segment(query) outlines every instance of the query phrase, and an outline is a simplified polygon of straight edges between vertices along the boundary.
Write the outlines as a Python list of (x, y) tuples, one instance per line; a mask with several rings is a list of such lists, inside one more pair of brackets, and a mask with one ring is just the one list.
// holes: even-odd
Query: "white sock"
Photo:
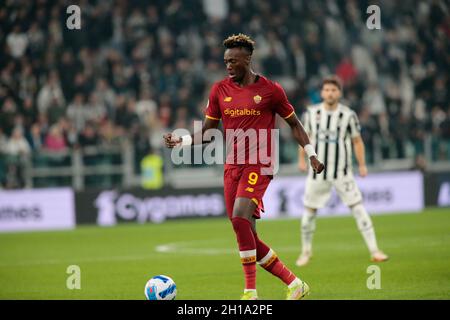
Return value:
[(371, 219), (364, 206), (361, 203), (356, 205), (352, 209), (352, 213), (356, 220), (357, 226), (361, 233), (370, 252), (372, 254), (379, 250), (377, 244), (375, 233), (372, 223)]
[(315, 211), (309, 208), (305, 208), (302, 216), (301, 225), (301, 231), (302, 249), (302, 253), (312, 253), (312, 242), (315, 229), (316, 225), (315, 221), (316, 217)]
[(257, 293), (257, 290), (255, 289), (244, 289), (244, 293), (249, 292), (253, 292)]

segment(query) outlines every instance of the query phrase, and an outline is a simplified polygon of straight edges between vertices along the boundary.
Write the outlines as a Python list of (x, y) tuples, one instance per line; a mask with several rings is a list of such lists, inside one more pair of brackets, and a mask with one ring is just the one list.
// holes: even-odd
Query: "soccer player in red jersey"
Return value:
[[(273, 161), (267, 162), (261, 154), (261, 149), (271, 157), (272, 130), (275, 126), (275, 117), (278, 113), (289, 125), (295, 139), (308, 155), (313, 170), (319, 174), (325, 167), (318, 159), (306, 133), (284, 91), (279, 84), (253, 72), (251, 68), (251, 59), (255, 42), (245, 34), (229, 36), (223, 43), (225, 47), (224, 60), (228, 74), (228, 77), (214, 84), (210, 93), (205, 120), (202, 127), (202, 134), (208, 130), (217, 128), (220, 120), (222, 120), (228, 146), (226, 161), (224, 168), (224, 193), (227, 213), (236, 235), (245, 277), (245, 287), (242, 300), (257, 300), (256, 281), (256, 263), (266, 270), (282, 280), (288, 287), (287, 300), (299, 300), (309, 293), (309, 286), (297, 277), (282, 263), (273, 250), (260, 239), (256, 231), (256, 219), (260, 219), (260, 211), (263, 210), (262, 200), (264, 193), (272, 178), (272, 174), (265, 169), (273, 169)], [(166, 146), (170, 148), (180, 145), (192, 145), (196, 134), (178, 137), (170, 133), (164, 136)], [(254, 132), (259, 134), (247, 134)]]

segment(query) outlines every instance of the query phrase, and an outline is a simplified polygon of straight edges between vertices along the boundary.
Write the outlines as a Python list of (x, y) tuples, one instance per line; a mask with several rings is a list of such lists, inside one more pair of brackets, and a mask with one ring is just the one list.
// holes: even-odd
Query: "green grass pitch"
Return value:
[[(153, 275), (164, 274), (174, 278), (178, 291), (177, 299), (239, 299), (243, 288), (243, 276), (233, 231), (227, 218), (215, 219), (195, 219), (172, 221), (160, 225), (146, 224), (142, 225), (130, 224), (109, 228), (101, 228), (92, 226), (80, 227), (72, 231), (62, 231), (0, 234), (0, 299), (144, 299), (144, 285)], [(450, 209), (428, 209), (422, 213), (386, 215), (376, 215), (372, 217), (376, 229), (379, 245), (392, 258), (387, 262), (378, 264), (381, 271), (381, 289), (368, 290), (366, 283), (369, 276), (367, 269), (371, 264), (366, 247), (352, 217), (318, 218), (314, 243), (314, 257), (310, 264), (303, 268), (294, 267), (300, 245), (299, 220), (295, 219), (270, 221), (261, 220), (258, 224), (258, 232), (261, 238), (273, 248), (287, 265), (311, 286), (311, 294), (307, 299), (450, 299)], [(257, 282), (259, 297), (264, 300), (285, 298), (285, 287), (282, 282), (258, 267)], [(81, 290), (69, 290), (66, 286), (68, 265), (78, 265), (81, 270)]]

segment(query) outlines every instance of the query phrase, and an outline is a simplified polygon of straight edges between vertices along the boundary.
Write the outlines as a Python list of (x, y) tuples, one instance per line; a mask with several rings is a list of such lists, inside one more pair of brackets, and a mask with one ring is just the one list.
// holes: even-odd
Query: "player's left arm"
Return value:
[(349, 122), (350, 130), (351, 137), (354, 151), (356, 160), (357, 160), (359, 172), (360, 176), (363, 177), (367, 176), (368, 172), (366, 164), (365, 153), (365, 147), (364, 142), (360, 133), (361, 130), (358, 118), (356, 114), (357, 113), (353, 113)]
[(279, 83), (274, 83), (274, 95), (273, 102), (276, 109), (275, 110), (288, 124), (291, 128), (294, 137), (298, 144), (303, 148), (309, 159), (312, 168), (316, 173), (320, 173), (324, 170), (324, 166), (317, 158), (314, 148), (310, 143), (309, 137), (304, 128), (302, 124), (295, 113), (294, 109), (290, 102), (289, 102), (285, 92)]
[(359, 173), (361, 177), (363, 177), (367, 176), (368, 172), (365, 159), (365, 146), (362, 138), (360, 134), (359, 136), (352, 138), (352, 142), (355, 154), (355, 157), (358, 163)]
[[(309, 137), (304, 128), (302, 124), (294, 112), (289, 116), (285, 120), (289, 125), (292, 131), (293, 136), (300, 146), (305, 149), (305, 148), (312, 147), (310, 143)], [(317, 155), (310, 155), (309, 159), (312, 167), (315, 172), (320, 173), (324, 170), (324, 165), (317, 159)]]

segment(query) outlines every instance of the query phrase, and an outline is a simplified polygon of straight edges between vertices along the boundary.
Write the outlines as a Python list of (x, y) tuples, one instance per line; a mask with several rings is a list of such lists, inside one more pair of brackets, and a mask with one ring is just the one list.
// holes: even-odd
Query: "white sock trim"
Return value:
[(260, 260), (256, 262), (260, 265), (262, 265), (268, 262), (271, 257), (275, 254), (273, 250), (271, 249), (270, 248), (269, 252)]
[(256, 249), (252, 250), (242, 251), (239, 252), (241, 258), (246, 258), (256, 256)]
[(301, 283), (301, 280), (299, 278), (295, 278), (288, 286), (288, 288), (291, 288)]
[(257, 293), (257, 290), (255, 289), (244, 289), (244, 293), (248, 292), (252, 292)]

